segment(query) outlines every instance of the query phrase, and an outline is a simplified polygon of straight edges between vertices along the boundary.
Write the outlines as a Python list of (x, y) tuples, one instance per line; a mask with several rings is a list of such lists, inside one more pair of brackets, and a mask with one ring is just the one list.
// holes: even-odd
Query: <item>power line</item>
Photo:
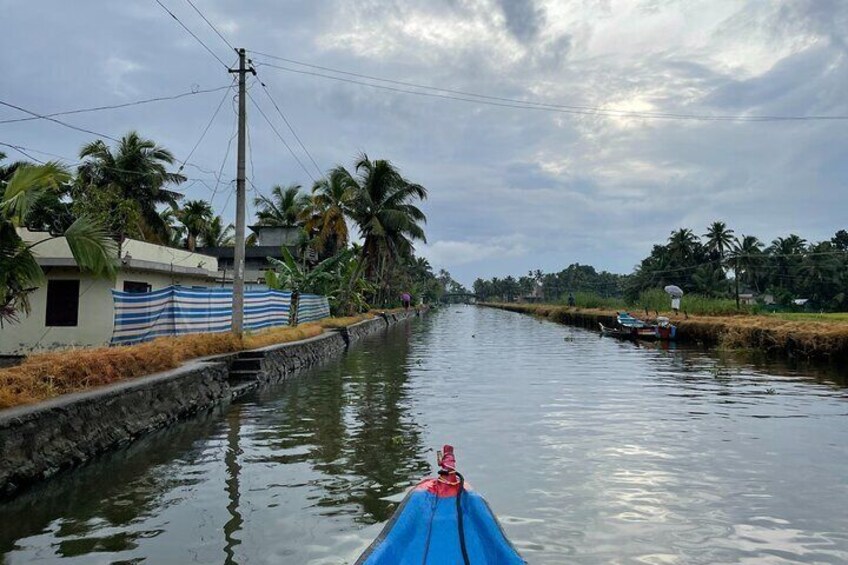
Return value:
[[(221, 90), (230, 89), (232, 85), (214, 88), (199, 90), (194, 90), (171, 96), (165, 96), (157, 97), (114, 105), (108, 105), (44, 114), (45, 119), (51, 117), (108, 110), (117, 109), (157, 102), (175, 100), (190, 96), (221, 91)], [(0, 120), (0, 124), (23, 122), (41, 119), (41, 117), (32, 117)]]
[[(0, 100), (0, 104), (20, 111), (29, 114), (37, 119), (44, 119), (71, 129), (104, 138), (120, 144), (120, 140), (112, 136), (95, 131), (73, 125), (49, 116), (49, 115), (40, 114), (19, 106)], [(194, 163), (185, 162), (183, 166), (190, 166), (206, 174), (215, 175), (214, 171), (210, 171), (202, 168)]]
[(233, 139), (237, 136), (236, 129), (238, 121), (238, 116), (236, 113), (236, 118), (234, 119), (234, 123), (231, 135), (228, 141), (224, 157), (220, 166), (216, 183), (212, 196), (209, 200), (213, 203), (216, 196), (220, 185), (220, 177), (223, 173), (223, 170), (229, 157)]
[(205, 43), (193, 32), (169, 9), (159, 0), (155, 0), (168, 14), (208, 52), (223, 66), (229, 70), (229, 66)]
[(305, 166), (271, 121), (259, 105), (249, 93), (248, 97), (268, 124), (295, 160), (306, 174), (311, 178), (313, 182), (317, 182), (317, 180)]
[(45, 119), (71, 129), (111, 140), (112, 141), (118, 142), (119, 140), (111, 136), (87, 129), (79, 127), (57, 119), (31, 111), (19, 106), (0, 100), (0, 105), (6, 106), (31, 115), (40, 119)]
[(186, 0), (188, 3), (200, 16), (209, 26), (228, 46), (231, 50), (236, 51), (236, 49), (226, 38), (211, 22), (196, 6), (191, 0)]
[(73, 161), (73, 159), (69, 159), (56, 154), (50, 153), (19, 145), (12, 144), (4, 142), (0, 142), (0, 145), (8, 147), (13, 149), (33, 160), (40, 163), (44, 164), (44, 161), (38, 159), (28, 155), (24, 151), (42, 154), (62, 160), (69, 161)]
[[(12, 144), (0, 141), (0, 146), (8, 147), (15, 150), (36, 162), (43, 164), (43, 160), (33, 157), (27, 153), (35, 153), (44, 155), (68, 162), (67, 167), (77, 167), (86, 163), (86, 161), (81, 161), (53, 153), (47, 152), (29, 147), (16, 144)], [(145, 173), (102, 165), (101, 168), (126, 174), (134, 174), (141, 175)], [(203, 179), (194, 177), (186, 177), (186, 180), (193, 181), (203, 184), (208, 190), (212, 190), (207, 183), (207, 179)]]
[(752, 122), (811, 121), (835, 121), (848, 120), (846, 115), (781, 116), (771, 115), (754, 116), (732, 115), (712, 115), (620, 110), (600, 107), (558, 104), (553, 104), (503, 97), (445, 88), (383, 78), (310, 64), (254, 51), (255, 54), (311, 68), (359, 78), (421, 89), (425, 92), (399, 88), (352, 79), (262, 62), (257, 62), (257, 66), (263, 66), (294, 73), (313, 76), (406, 94), (484, 104), (499, 107), (536, 110), (579, 115), (596, 115), (616, 117), (632, 117), (636, 118), (699, 121)]
[(260, 80), (259, 82), (267, 96), (288, 128), (295, 138), (303, 151), (309, 158), (318, 173), (319, 177), (323, 177), (323, 172), (312, 155), (305, 146), (291, 124), (274, 99), (271, 95), (269, 90), (264, 82)]
[(1, 145), (8, 147), (14, 150), (28, 158), (40, 164), (45, 164), (45, 161), (37, 158), (27, 153), (25, 149), (8, 143), (0, 142), (0, 146)]
[(227, 98), (232, 87), (235, 81), (231, 84), (228, 88), (227, 86), (227, 91), (216, 108), (212, 116), (207, 124), (198, 140), (180, 166), (178, 172), (182, 171), (188, 161), (202, 142)]

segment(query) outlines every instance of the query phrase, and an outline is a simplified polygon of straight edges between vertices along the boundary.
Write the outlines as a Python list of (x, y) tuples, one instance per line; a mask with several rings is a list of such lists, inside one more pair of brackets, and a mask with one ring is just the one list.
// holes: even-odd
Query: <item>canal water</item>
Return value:
[(529, 563), (848, 563), (848, 392), (827, 374), (747, 361), (691, 349), (665, 350), (601, 338), (595, 333), (501, 311), (467, 306), (447, 308), (358, 344), (344, 358), (151, 437), (75, 471), (64, 474), (0, 507), (0, 563), (181, 563), (350, 564), (379, 532), (405, 490), (433, 469), (435, 447), (454, 443), (460, 468), (474, 487), (485, 495), (514, 543)]

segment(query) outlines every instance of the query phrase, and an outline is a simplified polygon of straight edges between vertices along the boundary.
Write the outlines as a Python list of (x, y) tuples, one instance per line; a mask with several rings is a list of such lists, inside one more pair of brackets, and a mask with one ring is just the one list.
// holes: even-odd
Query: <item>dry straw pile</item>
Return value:
[(230, 333), (210, 334), (198, 334), (161, 338), (145, 343), (129, 346), (69, 349), (32, 355), (17, 366), (0, 369), (0, 409), (34, 402), (56, 396), (175, 368), (187, 360), (306, 339), (323, 333), (325, 327), (335, 327), (336, 320), (330, 319), (317, 323), (304, 324), (297, 327), (276, 328), (245, 335), (241, 341)]
[[(677, 327), (680, 341), (700, 342), (730, 349), (755, 349), (776, 353), (787, 353), (804, 357), (825, 359), (832, 358), (848, 358), (848, 322), (838, 317), (824, 317), (820, 320), (783, 318), (775, 315), (756, 315), (743, 314), (727, 316), (670, 316)], [(560, 323), (590, 325), (615, 317), (616, 312), (609, 310), (572, 308), (563, 306), (538, 304), (493, 304), (493, 306), (516, 312), (531, 314), (549, 319)], [(639, 311), (633, 311), (633, 315), (639, 315)]]

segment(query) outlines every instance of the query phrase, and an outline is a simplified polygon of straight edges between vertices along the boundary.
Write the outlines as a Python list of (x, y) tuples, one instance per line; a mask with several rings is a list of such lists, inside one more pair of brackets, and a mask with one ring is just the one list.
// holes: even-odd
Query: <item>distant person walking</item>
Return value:
[(667, 285), (664, 289), (667, 294), (671, 297), (671, 307), (675, 314), (678, 314), (680, 309), (681, 299), (683, 295), (683, 290), (679, 287), (675, 285)]
[(573, 293), (569, 292), (567, 300), (567, 303), (569, 307), (574, 307), (576, 303), (575, 300)]
[(401, 296), (402, 303), (405, 310), (408, 310), (411, 304), (411, 296), (408, 292), (404, 292)]

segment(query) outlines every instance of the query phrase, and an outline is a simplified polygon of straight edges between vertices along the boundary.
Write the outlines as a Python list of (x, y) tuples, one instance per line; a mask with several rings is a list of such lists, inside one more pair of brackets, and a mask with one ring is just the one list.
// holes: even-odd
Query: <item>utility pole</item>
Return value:
[(239, 104), (238, 123), (237, 158), (236, 199), (236, 216), (234, 262), (234, 273), (232, 303), (232, 332), (239, 337), (243, 335), (244, 312), (244, 291), (246, 211), (245, 166), (246, 138), (246, 74), (250, 72), (255, 75), (255, 70), (246, 59), (245, 49), (241, 48), (237, 50), (239, 57), (239, 69), (229, 69), (229, 73), (238, 73), (239, 85), (239, 91), (238, 100)]
[(739, 282), (739, 259), (738, 254), (735, 259), (735, 264), (734, 268), (735, 274), (734, 279), (735, 277), (735, 287), (736, 307), (737, 311), (741, 309), (740, 305)]

